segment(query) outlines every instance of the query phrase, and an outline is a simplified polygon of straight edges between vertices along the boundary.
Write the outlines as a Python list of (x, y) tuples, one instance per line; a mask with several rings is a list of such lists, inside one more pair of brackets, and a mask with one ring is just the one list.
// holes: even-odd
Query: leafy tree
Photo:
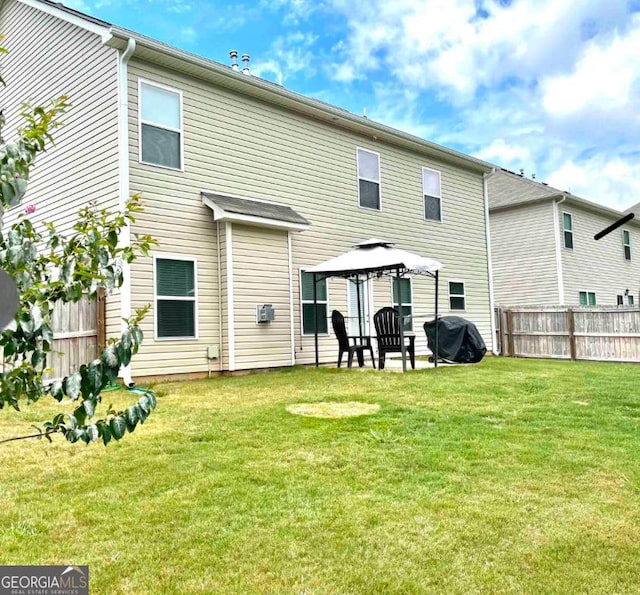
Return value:
[(91, 204), (81, 209), (70, 233), (61, 234), (51, 222), (37, 228), (28, 217), (36, 208), (28, 204), (7, 230), (2, 223), (5, 209), (20, 210), (35, 159), (53, 142), (52, 133), (60, 124), (60, 118), (69, 106), (65, 95), (44, 106), (22, 105), (23, 124), (13, 142), (3, 142), (2, 132), (5, 122), (0, 111), (0, 266), (15, 280), (20, 296), (19, 309), (12, 323), (0, 333), (0, 347), (4, 361), (0, 378), (0, 409), (8, 405), (18, 410), (22, 404), (31, 404), (43, 397), (53, 398), (68, 409), (71, 402), (72, 412), (61, 412), (38, 429), (38, 433), (1, 440), (0, 443), (32, 437), (49, 437), (58, 432), (71, 442), (89, 442), (101, 440), (106, 445), (113, 439), (118, 440), (145, 420), (156, 405), (155, 396), (150, 392), (141, 396), (125, 410), (115, 411), (109, 408), (100, 419), (96, 419), (103, 389), (116, 379), (121, 366), (127, 366), (142, 342), (143, 335), (139, 325), (149, 306), (138, 310), (127, 322), (126, 329), (119, 338), (111, 338), (98, 359), (82, 365), (79, 370), (61, 380), (47, 382), (44, 378), (52, 345), (51, 317), (56, 303), (78, 302), (85, 295), (94, 300), (100, 288), (112, 289), (121, 286), (123, 279), (122, 262), (131, 263), (140, 255), (146, 255), (155, 242), (149, 235), (135, 237), (130, 246), (119, 246), (118, 237), (124, 227), (135, 220), (135, 214), (141, 210), (140, 196), (131, 197), (122, 212), (114, 213)]

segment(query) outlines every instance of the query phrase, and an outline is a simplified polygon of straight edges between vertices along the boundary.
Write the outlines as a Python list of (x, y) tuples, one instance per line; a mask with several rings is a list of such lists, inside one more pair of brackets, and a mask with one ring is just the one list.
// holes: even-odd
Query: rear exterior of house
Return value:
[(488, 176), (493, 276), (496, 305), (506, 306), (515, 305), (637, 305), (640, 295), (640, 272), (635, 262), (638, 257), (635, 249), (640, 243), (640, 227), (633, 221), (599, 240), (594, 240), (594, 235), (622, 217), (623, 213), (586, 200), (503, 170), (499, 170)]
[[(350, 249), (354, 244), (375, 236), (394, 241), (398, 246), (441, 261), (446, 266), (440, 277), (440, 313), (458, 314), (475, 322), (490, 348), (493, 342), (484, 179), (486, 164), (299, 95), (282, 88), (134, 34), (97, 23), (97, 32), (75, 32), (86, 37), (84, 51), (106, 53), (99, 74), (90, 69), (86, 77), (104, 76), (113, 86), (104, 104), (114, 106), (102, 116), (116, 164), (110, 179), (113, 205), (122, 204), (125, 196), (139, 192), (146, 208), (129, 233), (151, 233), (159, 242), (151, 257), (134, 262), (123, 290), (108, 297), (109, 311), (123, 315), (150, 302), (153, 306), (143, 325), (146, 341), (132, 364), (133, 376), (198, 375), (211, 370), (242, 370), (313, 363), (314, 359), (313, 289), (305, 269)], [(357, 317), (355, 285), (339, 278), (318, 285), (320, 361), (334, 361), (338, 349), (328, 319), (335, 308), (354, 321)], [(422, 324), (433, 316), (433, 280), (417, 277), (402, 282), (403, 309), (412, 313), (419, 353), (427, 350)], [(9, 23), (17, 12), (41, 12), (35, 19), (58, 19), (46, 32), (54, 42), (60, 28), (69, 27), (82, 16), (38, 0), (4, 2), (0, 24)], [(363, 287), (363, 311), (370, 331), (375, 310), (398, 302), (391, 279), (384, 276)], [(32, 196), (46, 191), (50, 174), (33, 176)], [(92, 86), (76, 90), (84, 106), (96, 103)], [(85, 136), (82, 161), (100, 159)], [(48, 211), (54, 218), (68, 216), (70, 205)], [(258, 322), (258, 314), (274, 313), (271, 322)], [(109, 334), (119, 331), (115, 315), (108, 327)], [(49, 158), (66, 158), (62, 150), (54, 149)], [(90, 186), (90, 177), (76, 184)]]

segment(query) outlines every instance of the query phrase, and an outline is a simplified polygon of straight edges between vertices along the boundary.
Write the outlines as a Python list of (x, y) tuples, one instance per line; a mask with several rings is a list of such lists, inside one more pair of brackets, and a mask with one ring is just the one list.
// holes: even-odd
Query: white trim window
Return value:
[(441, 175), (439, 171), (424, 167), (422, 167), (423, 200), (424, 202), (424, 219), (438, 222), (442, 222), (441, 201)]
[(179, 339), (195, 339), (198, 335), (197, 323), (198, 315), (197, 292), (197, 264), (195, 259), (186, 257), (169, 255), (154, 255), (154, 290), (155, 312), (155, 338), (160, 340)]
[(616, 296), (617, 302), (617, 306), (621, 306), (624, 305), (624, 296), (621, 294), (617, 294), (617, 298)]
[(358, 186), (359, 206), (365, 208), (376, 210), (381, 210), (380, 155), (379, 154), (365, 149), (357, 148), (357, 164)]
[(466, 303), (465, 282), (461, 280), (449, 280), (448, 284), (449, 296), (449, 309), (452, 311), (462, 311), (466, 310)]
[(634, 295), (630, 293), (630, 294), (627, 295), (628, 305), (634, 305)]
[(573, 249), (574, 245), (573, 240), (573, 223), (572, 214), (563, 211), (563, 225), (564, 247), (567, 249)]
[(139, 79), (139, 159), (141, 163), (153, 165), (176, 170), (182, 170), (183, 141), (182, 118), (182, 92), (156, 83)]
[(579, 291), (579, 302), (580, 306), (597, 306), (596, 293), (591, 291)]
[[(313, 274), (300, 269), (300, 287), (302, 335), (313, 335), (315, 331), (315, 324), (314, 301)], [(317, 295), (316, 304), (317, 309), (318, 331), (319, 335), (328, 335), (328, 292), (326, 279), (318, 279), (316, 286)]]
[[(392, 295), (393, 307), (397, 309), (402, 314), (404, 323), (404, 331), (409, 332), (413, 332), (412, 282), (411, 278), (400, 278), (392, 277)], [(401, 297), (402, 302), (399, 301)]]
[(631, 261), (631, 253), (630, 232), (627, 230), (623, 230), (623, 243), (624, 259), (627, 261)]

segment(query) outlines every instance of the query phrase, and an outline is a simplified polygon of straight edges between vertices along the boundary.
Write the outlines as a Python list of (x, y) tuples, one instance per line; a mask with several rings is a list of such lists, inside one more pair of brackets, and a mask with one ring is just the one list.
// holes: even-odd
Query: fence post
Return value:
[(575, 322), (574, 311), (572, 308), (568, 308), (567, 310), (569, 342), (570, 360), (576, 360), (576, 354), (575, 331)]
[(498, 339), (499, 341), (500, 355), (506, 356), (505, 334), (504, 323), (504, 310), (501, 306), (498, 309), (498, 331), (499, 335)]
[(513, 332), (513, 313), (511, 309), (507, 309), (507, 328), (508, 338), (509, 352), (509, 356), (515, 357), (514, 337)]
[(106, 346), (106, 308), (105, 291), (103, 288), (99, 288), (97, 294), (96, 312), (97, 316), (97, 335), (98, 355), (100, 355)]

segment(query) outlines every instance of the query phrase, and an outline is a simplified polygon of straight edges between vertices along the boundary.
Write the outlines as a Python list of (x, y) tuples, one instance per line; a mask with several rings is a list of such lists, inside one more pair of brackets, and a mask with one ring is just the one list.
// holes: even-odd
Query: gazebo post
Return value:
[(315, 357), (315, 366), (319, 368), (319, 355), (318, 332), (318, 322), (317, 299), (317, 277), (316, 273), (313, 273), (313, 287), (314, 309), (314, 335)]
[(406, 356), (404, 336), (404, 318), (402, 314), (402, 285), (400, 282), (400, 268), (398, 268), (397, 271), (398, 300), (399, 304), (399, 311), (400, 333), (400, 341), (402, 360), (402, 365), (403, 373), (407, 372), (406, 371)]
[(439, 272), (437, 269), (435, 272), (435, 338), (435, 344), (434, 365), (437, 369), (438, 363), (439, 341), (439, 333), (438, 329), (439, 325), (438, 320), (438, 311), (439, 299), (438, 295), (439, 291)]
[(356, 289), (357, 299), (358, 321), (358, 333), (361, 344), (362, 342), (362, 334), (363, 336), (362, 330), (361, 307), (360, 281), (359, 274), (356, 278)]

